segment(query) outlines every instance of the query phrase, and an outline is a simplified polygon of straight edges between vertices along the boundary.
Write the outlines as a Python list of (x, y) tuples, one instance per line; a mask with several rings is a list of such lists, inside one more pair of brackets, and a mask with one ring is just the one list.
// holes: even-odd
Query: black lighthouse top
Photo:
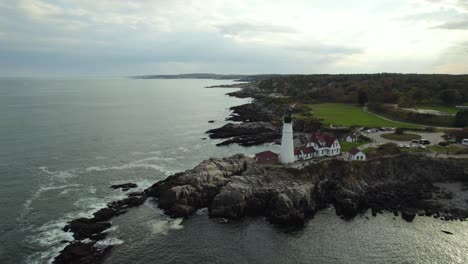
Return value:
[(285, 109), (284, 114), (284, 123), (291, 123), (292, 120), (291, 115), (291, 111), (289, 107)]

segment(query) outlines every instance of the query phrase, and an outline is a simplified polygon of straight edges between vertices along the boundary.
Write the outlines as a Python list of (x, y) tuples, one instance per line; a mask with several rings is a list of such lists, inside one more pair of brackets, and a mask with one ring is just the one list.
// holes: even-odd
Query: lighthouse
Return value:
[(282, 137), (280, 153), (279, 158), (280, 162), (284, 164), (295, 162), (294, 151), (293, 131), (292, 124), (291, 111), (288, 106), (284, 113), (282, 136)]

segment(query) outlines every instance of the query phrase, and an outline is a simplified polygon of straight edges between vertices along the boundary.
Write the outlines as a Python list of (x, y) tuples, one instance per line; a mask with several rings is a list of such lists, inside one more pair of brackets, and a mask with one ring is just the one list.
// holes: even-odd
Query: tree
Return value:
[(366, 92), (361, 90), (359, 90), (358, 95), (358, 103), (361, 105), (365, 105), (368, 101), (368, 97)]
[(468, 126), (468, 111), (460, 111), (456, 113), (454, 125), (456, 127), (464, 127)]
[(402, 128), (396, 128), (394, 132), (396, 134), (400, 135), (404, 134), (404, 129)]
[(460, 93), (455, 89), (448, 89), (440, 92), (439, 97), (445, 104), (453, 105), (454, 104), (460, 102), (461, 98), (462, 100)]

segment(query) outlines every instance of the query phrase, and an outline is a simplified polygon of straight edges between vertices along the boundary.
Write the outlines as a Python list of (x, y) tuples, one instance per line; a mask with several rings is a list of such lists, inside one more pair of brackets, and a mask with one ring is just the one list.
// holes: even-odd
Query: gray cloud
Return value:
[(265, 24), (259, 24), (243, 22), (241, 23), (234, 23), (218, 25), (214, 26), (223, 34), (232, 35), (249, 34), (272, 33), (285, 33), (289, 34), (298, 32), (296, 30), (290, 27), (284, 26)]
[(464, 20), (446, 22), (440, 25), (433, 27), (435, 29), (441, 29), (460, 30), (468, 30), (468, 19)]

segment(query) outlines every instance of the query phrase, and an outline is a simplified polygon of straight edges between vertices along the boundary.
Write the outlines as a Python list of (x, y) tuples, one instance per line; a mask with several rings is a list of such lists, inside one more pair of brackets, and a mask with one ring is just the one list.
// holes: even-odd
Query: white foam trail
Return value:
[(164, 173), (166, 175), (170, 175), (174, 173), (174, 171), (166, 169), (165, 167), (160, 165), (148, 163), (146, 162), (153, 161), (168, 161), (173, 160), (172, 158), (150, 157), (151, 158), (147, 158), (138, 160), (118, 166), (94, 166), (86, 168), (87, 173), (88, 172), (99, 172), (111, 170), (124, 170), (136, 168), (144, 168), (157, 170)]
[(59, 195), (66, 195), (71, 192), (84, 191), (85, 191), (91, 194), (95, 194), (97, 190), (96, 189), (95, 187), (91, 186), (87, 188), (79, 188), (67, 189), (60, 192)]
[(152, 221), (149, 222), (151, 229), (152, 233), (155, 234), (159, 234), (166, 235), (168, 234), (170, 230), (178, 230), (183, 228), (183, 225), (181, 224), (183, 220), (182, 218), (178, 218), (176, 219), (168, 219)]
[(104, 247), (114, 245), (119, 245), (124, 243), (124, 241), (114, 237), (110, 237), (103, 240), (98, 241), (96, 244), (96, 246), (100, 247)]
[(77, 187), (82, 185), (80, 184), (66, 184), (68, 185), (52, 186), (45, 186), (41, 185), (32, 195), (30, 199), (26, 200), (23, 204), (23, 208), (24, 210), (19, 219), (22, 219), (27, 212), (28, 212), (32, 209), (31, 205), (33, 201), (39, 198), (42, 194), (42, 193), (53, 190), (57, 190), (72, 187)]
[(76, 177), (76, 173), (78, 173), (78, 171), (76, 170), (56, 171), (50, 171), (47, 166), (42, 166), (38, 168), (45, 173), (52, 176), (56, 178), (63, 179), (67, 179), (71, 178)]

